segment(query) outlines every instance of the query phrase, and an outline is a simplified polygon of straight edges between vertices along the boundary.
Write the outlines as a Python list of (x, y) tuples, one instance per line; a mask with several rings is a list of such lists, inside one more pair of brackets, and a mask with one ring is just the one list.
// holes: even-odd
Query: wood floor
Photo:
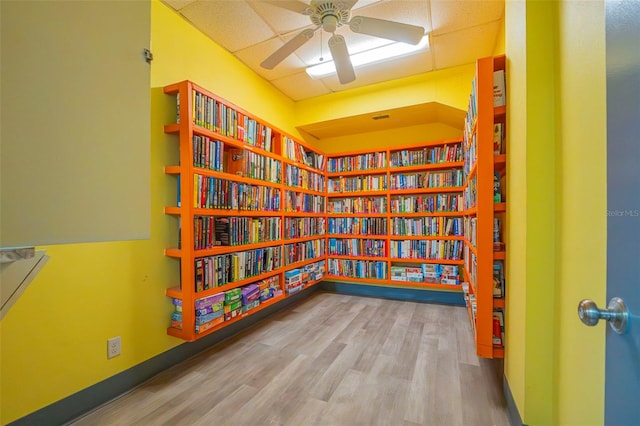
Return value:
[(438, 305), (377, 299), (318, 292), (302, 302), (284, 310), (235, 337), (165, 371), (139, 387), (73, 423), (77, 425), (379, 425), (508, 425), (506, 404), (502, 392), (502, 374), (496, 361), (479, 359), (473, 353), (470, 325), (464, 308)]

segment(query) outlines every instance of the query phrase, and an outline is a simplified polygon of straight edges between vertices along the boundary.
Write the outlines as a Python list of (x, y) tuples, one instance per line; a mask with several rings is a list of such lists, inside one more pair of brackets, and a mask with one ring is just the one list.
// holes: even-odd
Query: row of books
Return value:
[(206, 136), (194, 134), (192, 147), (193, 151), (193, 166), (222, 172), (224, 170), (225, 162), (225, 156), (224, 143), (220, 141), (212, 139)]
[(349, 218), (343, 217), (336, 218), (331, 216), (328, 220), (328, 233), (333, 234), (371, 235), (387, 235), (387, 218), (373, 218), (353, 217)]
[(505, 295), (505, 275), (504, 260), (494, 260), (493, 267), (493, 297), (498, 298), (503, 298)]
[(448, 162), (455, 162), (462, 161), (462, 148), (460, 143), (448, 144), (442, 146), (432, 147), (427, 147), (419, 149), (395, 151), (390, 153), (390, 167), (398, 167), (422, 165), (433, 164), (440, 164)]
[(311, 263), (303, 266), (303, 267), (290, 270), (285, 272), (285, 286), (287, 294), (293, 294), (298, 292), (304, 288), (309, 282), (321, 280), (326, 274), (325, 260)]
[(386, 253), (386, 240), (368, 239), (355, 238), (349, 239), (329, 238), (328, 255), (360, 256), (375, 257), (385, 257)]
[(245, 177), (262, 180), (275, 183), (281, 183), (282, 166), (280, 160), (265, 156), (249, 150), (239, 149), (235, 148), (228, 151), (226, 164), (227, 164), (226, 172), (232, 174)]
[(455, 285), (459, 285), (459, 269), (457, 265), (447, 265), (426, 263), (419, 265), (403, 265), (405, 266), (395, 265), (391, 266), (391, 280), (397, 281), (416, 282), (435, 283), (440, 284)]
[(505, 331), (504, 310), (500, 308), (494, 308), (493, 313), (493, 323), (492, 342), (494, 346), (499, 347), (504, 347), (505, 339)]
[[(232, 108), (221, 102), (195, 90), (192, 90), (192, 116), (195, 124), (204, 128), (235, 139), (240, 140), (250, 145), (256, 146), (267, 151), (273, 152), (274, 145), (273, 140), (275, 134), (270, 127)], [(180, 102), (179, 95), (176, 101)]]
[(285, 191), (284, 208), (284, 212), (295, 212), (318, 213), (325, 213), (325, 197), (323, 196), (308, 194), (288, 190)]
[(269, 247), (214, 256), (203, 257), (195, 259), (195, 291), (199, 292), (258, 275), (280, 268), (282, 265), (282, 246)]
[(289, 244), (285, 244), (284, 249), (284, 261), (285, 265), (289, 265), (298, 262), (319, 257), (324, 255), (326, 251), (326, 243), (324, 238), (314, 240)]
[(469, 175), (477, 160), (477, 133), (473, 133), (468, 141), (465, 137), (465, 145), (464, 158), (463, 171), (465, 176)]
[(390, 240), (390, 257), (398, 258), (411, 259), (445, 260), (458, 260), (462, 259), (462, 255), (464, 243), (460, 240), (404, 240), (406, 241)]
[(467, 240), (475, 247), (477, 246), (477, 217), (464, 217), (464, 235)]
[(328, 275), (355, 278), (368, 278), (384, 280), (388, 278), (388, 269), (387, 262), (381, 261), (347, 260), (349, 259), (335, 259), (329, 258), (327, 261)]
[(464, 205), (462, 195), (458, 194), (448, 193), (444, 194), (406, 195), (392, 197), (390, 201), (391, 213), (430, 213), (457, 212), (464, 210)]
[(474, 174), (471, 179), (467, 180), (467, 185), (463, 191), (464, 201), (464, 205), (465, 209), (470, 209), (476, 206), (477, 202), (477, 174)]
[(324, 155), (307, 149), (289, 137), (285, 136), (284, 139), (284, 157), (299, 163), (322, 171), (325, 167), (326, 159)]
[(286, 167), (285, 182), (288, 186), (293, 186), (320, 192), (324, 191), (325, 185), (325, 180), (324, 175), (316, 173), (288, 164)]
[(461, 236), (463, 233), (463, 218), (436, 216), (431, 217), (416, 217), (402, 218), (396, 217), (391, 219), (391, 234), (401, 236)]
[(411, 189), (428, 188), (455, 187), (463, 186), (464, 181), (464, 175), (461, 169), (453, 169), (441, 171), (430, 171), (407, 174), (391, 174), (391, 189), (395, 190)]
[(387, 201), (386, 197), (358, 197), (356, 198), (352, 198), (330, 199), (328, 203), (327, 210), (328, 213), (362, 213), (379, 214), (387, 212)]
[(327, 162), (327, 172), (332, 173), (352, 171), (371, 170), (381, 168), (385, 168), (387, 164), (386, 159), (386, 152), (375, 152), (341, 157), (329, 158)]
[(196, 249), (210, 248), (214, 246), (230, 246), (259, 243), (280, 240), (282, 229), (282, 221), (280, 217), (225, 217), (195, 216), (196, 225), (195, 236)]
[(464, 127), (464, 139), (468, 141), (468, 136), (472, 134), (476, 119), (477, 115), (477, 77), (472, 78), (472, 88), (470, 93), (467, 111), (465, 116)]
[(311, 236), (321, 236), (325, 234), (326, 230), (326, 218), (322, 217), (285, 217), (285, 231), (284, 235), (285, 239), (301, 238)]
[(332, 178), (328, 180), (327, 191), (330, 193), (369, 191), (381, 191), (387, 189), (387, 176), (386, 175), (374, 175), (362, 176), (346, 177)]
[(196, 174), (194, 176), (194, 208), (220, 209), (243, 210), (252, 211), (279, 211), (281, 192), (279, 188), (270, 187), (250, 184)]

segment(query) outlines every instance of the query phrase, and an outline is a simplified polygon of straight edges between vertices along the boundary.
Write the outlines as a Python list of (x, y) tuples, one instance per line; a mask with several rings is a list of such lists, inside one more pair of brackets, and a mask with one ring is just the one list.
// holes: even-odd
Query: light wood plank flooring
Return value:
[(474, 355), (472, 334), (465, 308), (386, 300), (319, 292), (307, 299), (276, 314), (238, 335), (160, 374), (137, 388), (73, 423), (77, 425), (428, 425), (509, 425), (506, 404), (503, 396), (500, 366), (497, 361), (479, 359)]

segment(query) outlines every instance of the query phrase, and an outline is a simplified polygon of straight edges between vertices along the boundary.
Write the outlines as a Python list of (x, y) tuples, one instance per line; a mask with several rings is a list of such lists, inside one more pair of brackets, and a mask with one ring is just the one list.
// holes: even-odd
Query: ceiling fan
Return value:
[(344, 37), (335, 33), (336, 29), (343, 25), (348, 25), (351, 31), (391, 40), (415, 45), (419, 43), (423, 36), (425, 31), (423, 27), (385, 20), (361, 16), (355, 16), (350, 19), (351, 10), (358, 0), (311, 0), (310, 5), (297, 0), (267, 0), (266, 2), (282, 8), (309, 16), (311, 21), (315, 28), (303, 30), (264, 60), (260, 65), (266, 69), (272, 69), (313, 37), (314, 33), (320, 28), (332, 34), (328, 41), (329, 48), (334, 62), (340, 83), (345, 84), (355, 80), (355, 74)]

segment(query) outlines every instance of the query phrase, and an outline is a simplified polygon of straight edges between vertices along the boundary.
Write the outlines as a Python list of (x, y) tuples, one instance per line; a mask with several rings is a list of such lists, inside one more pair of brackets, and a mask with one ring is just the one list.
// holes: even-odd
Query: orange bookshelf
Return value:
[[(320, 196), (320, 203), (326, 203), (325, 186), (326, 179), (324, 155), (251, 114), (190, 81), (183, 81), (164, 87), (164, 93), (176, 99), (176, 122), (164, 126), (165, 133), (176, 136), (179, 147), (179, 165), (165, 165), (165, 174), (176, 181), (179, 195), (175, 205), (164, 207), (164, 213), (179, 219), (179, 247), (165, 248), (165, 254), (180, 263), (179, 285), (165, 291), (176, 307), (168, 323), (167, 334), (188, 341), (197, 340), (290, 297), (284, 275), (293, 268), (310, 268), (327, 257), (323, 249), (312, 258), (286, 265), (285, 250), (290, 244), (304, 245), (315, 240), (324, 241), (324, 233), (310, 238), (285, 240), (285, 221), (292, 216), (302, 219), (310, 217), (325, 221), (324, 208), (314, 213), (284, 213), (286, 191), (296, 191), (305, 196)], [(202, 317), (202, 299), (239, 289), (259, 282), (265, 294), (272, 296), (259, 298), (260, 303), (245, 303), (224, 321), (224, 316), (210, 319), (213, 315)], [(301, 187), (285, 180), (293, 172)], [(312, 285), (318, 282), (320, 277), (314, 274), (305, 284)], [(253, 241), (247, 245), (240, 242)]]
[[(494, 107), (494, 71), (505, 70), (505, 56), (482, 58), (477, 61), (472, 93), (470, 99), (465, 128), (465, 218), (464, 259), (465, 265), (463, 290), (465, 295), (471, 326), (474, 331), (477, 355), (488, 358), (500, 358), (504, 356), (504, 320), (505, 316), (504, 281), (507, 256), (502, 237), (504, 233), (506, 206), (504, 186), (506, 173), (507, 155), (505, 146), (506, 124), (506, 106)], [(498, 289), (502, 289), (498, 298), (494, 294), (494, 273), (498, 281)], [(494, 336), (494, 321), (498, 322), (502, 331), (499, 336)], [(494, 251), (494, 237), (500, 243), (501, 251)], [(495, 199), (494, 188), (500, 188), (500, 195)], [(501, 139), (494, 140), (494, 135), (500, 135)], [(494, 264), (501, 266), (494, 269)]]

